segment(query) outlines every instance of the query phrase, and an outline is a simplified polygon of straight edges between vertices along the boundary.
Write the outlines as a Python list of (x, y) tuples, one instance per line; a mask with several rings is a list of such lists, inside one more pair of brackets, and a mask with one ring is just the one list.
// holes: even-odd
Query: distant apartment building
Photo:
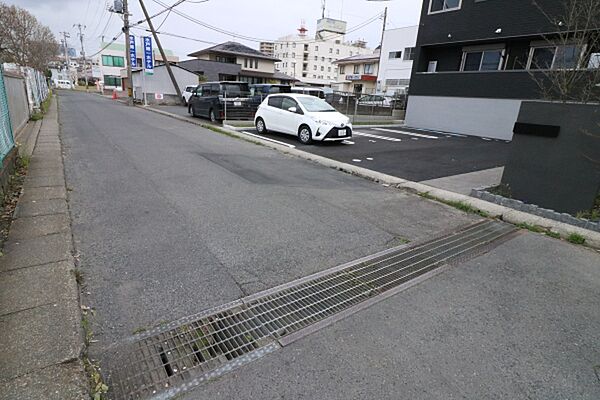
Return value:
[(260, 52), (270, 56), (273, 57), (274, 55), (274, 42), (260, 42), (259, 47)]
[(334, 61), (337, 67), (338, 74), (337, 81), (331, 86), (334, 90), (346, 92), (352, 92), (356, 94), (374, 94), (377, 90), (377, 78), (379, 70), (379, 61), (380, 57), (379, 50), (372, 54), (361, 54)]
[[(103, 48), (96, 61), (99, 67), (95, 74), (100, 74), (99, 78), (103, 83), (105, 89), (113, 89), (122, 90), (124, 86), (122, 81), (126, 74), (126, 59), (127, 55), (125, 45), (121, 43), (115, 43), (109, 44), (105, 43), (101, 43), (101, 48)], [(143, 47), (139, 43), (136, 48), (137, 66), (142, 67), (143, 51)], [(164, 49), (167, 60), (171, 63), (177, 63), (180, 59), (170, 50)], [(165, 64), (158, 49), (156, 47), (153, 51), (155, 65)]]
[(422, 9), (407, 109), (406, 124), (415, 127), (510, 140), (522, 101), (542, 98), (538, 82), (553, 71), (576, 68), (581, 70), (599, 68), (593, 56), (600, 54), (600, 48), (593, 48), (560, 41), (557, 32), (559, 25), (551, 17), (565, 14), (563, 0), (546, 0), (537, 3), (519, 0), (490, 1), (472, 0), (424, 0)]
[(274, 65), (278, 70), (299, 80), (303, 83), (318, 86), (329, 86), (337, 80), (338, 74), (336, 62), (341, 59), (357, 55), (373, 53), (371, 49), (367, 48), (365, 41), (345, 42), (345, 35), (347, 22), (329, 18), (322, 18), (317, 21), (317, 28), (314, 37), (310, 37), (306, 34), (307, 29), (303, 27), (299, 28), (299, 33), (280, 37), (274, 44), (274, 51), (275, 57), (281, 60)]
[(384, 33), (383, 44), (381, 50), (381, 55), (377, 86), (377, 92), (392, 96), (396, 94), (405, 94), (409, 86), (413, 63), (418, 30), (418, 26), (409, 26), (400, 28), (386, 30)]

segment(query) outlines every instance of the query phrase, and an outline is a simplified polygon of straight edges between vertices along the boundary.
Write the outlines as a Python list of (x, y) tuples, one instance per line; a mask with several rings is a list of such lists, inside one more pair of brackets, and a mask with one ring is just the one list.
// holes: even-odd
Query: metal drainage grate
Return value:
[(429, 272), (442, 265), (455, 260), (464, 261), (471, 254), (476, 254), (515, 230), (514, 226), (495, 221), (484, 221), (457, 232), (414, 246), (381, 253), (329, 273), (322, 273), (310, 279), (254, 295), (236, 302), (195, 315), (135, 337), (133, 342), (109, 355), (109, 381), (113, 397), (119, 399), (168, 398), (279, 348), (278, 340), (303, 329)]

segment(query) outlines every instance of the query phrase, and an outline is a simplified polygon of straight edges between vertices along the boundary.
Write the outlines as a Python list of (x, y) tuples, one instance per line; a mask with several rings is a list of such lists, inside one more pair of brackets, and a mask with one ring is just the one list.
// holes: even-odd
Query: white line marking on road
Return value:
[(347, 140), (343, 140), (345, 141), (342, 141), (342, 144), (352, 145), (356, 143), (355, 142)]
[(351, 161), (356, 162), (360, 162), (363, 160), (358, 159), (354, 159)]
[(436, 130), (419, 128), (413, 127), (406, 127), (415, 130), (429, 132), (447, 135), (464, 138), (468, 136), (466, 135), (452, 133), (441, 131)]
[(410, 132), (405, 131), (395, 130), (383, 128), (373, 128), (373, 130), (375, 130), (383, 132), (397, 133), (405, 135), (423, 138), (432, 139), (439, 139), (439, 137), (435, 136), (428, 135)]
[(246, 131), (241, 131), (241, 133), (264, 140), (276, 143), (282, 145), (292, 148), (295, 148), (296, 146), (283, 142), (279, 141), (269, 138), (254, 134), (251, 133)]
[(396, 142), (400, 142), (402, 140), (401, 139), (382, 136), (372, 134), (363, 132), (360, 132), (354, 131), (355, 136), (356, 135), (370, 137), (385, 140)]
[(374, 143), (376, 143), (376, 140), (373, 140), (369, 139), (369, 142)]
[(486, 141), (490, 141), (493, 139), (490, 138), (482, 137), (480, 138)]
[(366, 160), (373, 161), (373, 158), (371, 157), (367, 157)]

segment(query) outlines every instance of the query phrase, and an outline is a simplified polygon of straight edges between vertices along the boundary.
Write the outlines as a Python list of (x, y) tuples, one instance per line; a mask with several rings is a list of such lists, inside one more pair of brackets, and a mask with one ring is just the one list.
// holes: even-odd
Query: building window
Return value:
[(246, 58), (244, 58), (244, 67), (247, 68), (248, 66), (248, 59)]
[(314, 61), (318, 61), (318, 56), (314, 56)]
[(461, 68), (461, 71), (492, 71), (501, 69), (504, 49), (502, 48), (497, 48), (493, 49), (467, 50), (463, 52), (463, 56)]
[(333, 48), (329, 48), (329, 53), (332, 54), (333, 52)]
[(558, 45), (554, 46), (550, 45), (546, 45), (542, 46), (535, 46), (531, 48), (528, 63), (528, 69), (568, 69), (577, 68), (580, 60), (581, 53), (581, 49), (574, 45)]
[(373, 64), (364, 64), (364, 73), (367, 74), (373, 74)]
[(319, 47), (317, 46), (315, 46), (315, 51), (318, 51), (319, 49)]
[(217, 55), (215, 58), (215, 61), (225, 63), (236, 64), (236, 57), (224, 56)]
[(321, 61), (324, 62), (325, 62), (325, 57), (321, 57)]
[(116, 76), (106, 75), (104, 75), (104, 85), (107, 86), (113, 86), (117, 87), (121, 86), (121, 78)]
[(295, 42), (292, 44), (292, 48), (296, 48), (296, 44)]
[(429, 11), (430, 14), (433, 13), (449, 11), (460, 9), (461, 5), (461, 0), (430, 0)]
[(345, 72), (345, 66), (341, 65), (339, 67), (339, 72), (340, 74), (344, 74)]
[(320, 67), (321, 71), (324, 71), (324, 66), (322, 66)]
[(340, 53), (339, 49), (336, 49), (336, 54), (339, 55)]
[(331, 67), (328, 67), (328, 72), (331, 72)]
[(123, 67), (124, 67), (124, 57), (118, 56), (103, 55), (102, 58), (102, 63), (104, 66)]
[(428, 65), (427, 70), (428, 73), (432, 73), (437, 71), (437, 61), (429, 61)]
[(259, 68), (259, 62), (256, 58), (254, 61), (254, 68), (257, 69)]
[(360, 65), (356, 64), (358, 65), (354, 65), (353, 73), (356, 74), (360, 74)]
[(403, 60), (407, 61), (412, 60), (414, 60), (415, 47), (408, 47), (404, 49), (404, 56)]
[(314, 65), (313, 68), (316, 72), (317, 69), (317, 65)]
[(402, 51), (391, 51), (393, 52), (389, 52), (389, 59), (400, 59), (402, 56)]
[(294, 58), (295, 60), (296, 56), (295, 53), (292, 53), (292, 58)]

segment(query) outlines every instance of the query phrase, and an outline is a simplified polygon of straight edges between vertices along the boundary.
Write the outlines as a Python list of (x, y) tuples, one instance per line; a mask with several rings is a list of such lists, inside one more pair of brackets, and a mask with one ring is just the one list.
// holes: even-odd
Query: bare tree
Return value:
[(544, 39), (547, 44), (538, 49), (534, 49), (530, 70), (530, 74), (539, 87), (543, 97), (548, 100), (573, 101), (585, 103), (600, 101), (600, 0), (564, 0), (562, 12), (552, 13), (546, 10), (542, 0), (533, 2), (555, 28), (554, 32), (545, 34)]
[(45, 70), (49, 61), (58, 53), (58, 44), (54, 36), (48, 27), (40, 24), (34, 16), (24, 9), (16, 6), (9, 6), (0, 2), (0, 62), (12, 62), (24, 66), (29, 66), (39, 70)]

